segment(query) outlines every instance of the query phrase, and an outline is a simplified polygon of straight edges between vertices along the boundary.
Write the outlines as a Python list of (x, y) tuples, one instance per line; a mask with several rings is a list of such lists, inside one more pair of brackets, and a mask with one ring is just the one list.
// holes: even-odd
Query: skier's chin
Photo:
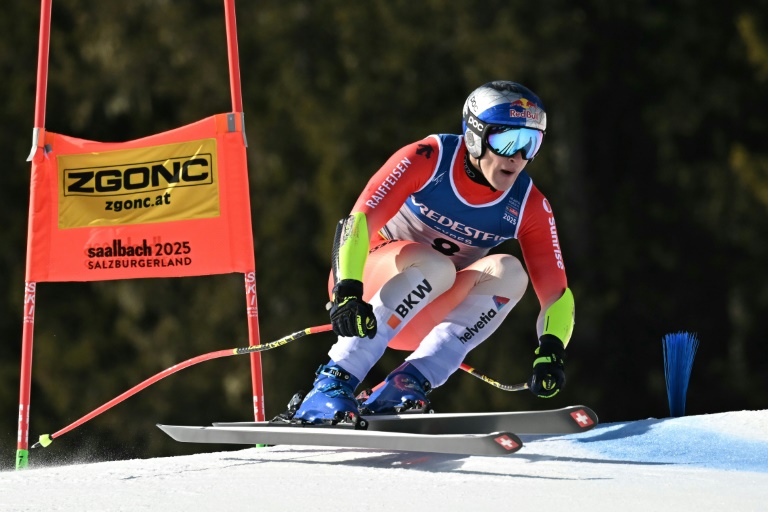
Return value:
[(495, 189), (499, 190), (504, 191), (512, 187), (516, 179), (518, 174), (517, 172), (503, 169), (498, 171), (496, 178), (492, 184)]

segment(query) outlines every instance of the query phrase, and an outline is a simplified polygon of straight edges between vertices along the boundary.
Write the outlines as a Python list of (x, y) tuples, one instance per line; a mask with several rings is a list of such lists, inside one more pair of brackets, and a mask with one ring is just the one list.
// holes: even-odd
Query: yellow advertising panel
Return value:
[(217, 139), (212, 138), (140, 148), (58, 156), (59, 196), (58, 225), (59, 229), (140, 224), (210, 218), (220, 216), (217, 147)]

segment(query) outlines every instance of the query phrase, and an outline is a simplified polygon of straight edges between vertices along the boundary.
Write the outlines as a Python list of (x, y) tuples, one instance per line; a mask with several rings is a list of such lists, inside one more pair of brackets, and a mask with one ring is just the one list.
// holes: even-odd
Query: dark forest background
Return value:
[[(432, 133), (459, 133), (463, 100), (478, 85), (497, 78), (518, 81), (535, 90), (546, 105), (550, 123), (542, 153), (527, 169), (554, 206), (571, 287), (576, 297), (576, 327), (568, 352), (566, 390), (552, 400), (540, 400), (527, 393), (505, 393), (460, 372), (431, 395), (440, 412), (539, 409), (582, 403), (593, 407), (604, 422), (668, 416), (661, 339), (673, 331), (697, 332), (701, 343), (690, 382), (687, 413), (698, 414), (768, 407), (768, 264), (768, 0), (722, 4), (689, 0), (612, 2), (603, 0), (530, 2), (495, 0), (457, 2), (397, 0), (363, 2), (242, 0), (237, 3), (240, 59), (247, 134), (262, 342), (329, 320), (324, 309), (332, 237), (336, 221), (347, 213), (367, 180), (397, 148)], [(127, 0), (120, 2), (54, 0), (46, 129), (91, 140), (124, 141), (173, 128), (231, 109), (222, 1)], [(42, 283), (38, 286), (30, 438), (57, 431), (142, 380), (178, 362), (209, 351), (248, 345), (242, 275), (180, 279), (79, 283)], [(7, 2), (0, 13), (3, 180), (0, 207), (0, 466), (11, 468), (15, 453), (29, 180), (38, 45), (39, 1)], [(30, 456), (31, 465), (133, 457), (166, 456), (232, 447), (176, 444), (154, 427), (155, 423), (199, 424), (252, 419), (248, 357), (231, 357), (201, 364), (169, 377)], [(538, 304), (531, 289), (504, 325), (466, 361), (498, 381), (513, 383), (527, 379), (532, 361)], [(267, 416), (280, 413), (295, 390), (309, 386), (334, 337), (320, 333), (263, 355)], [(381, 380), (406, 354), (387, 353), (365, 382)], [(519, 255), (515, 241), (499, 248)]]

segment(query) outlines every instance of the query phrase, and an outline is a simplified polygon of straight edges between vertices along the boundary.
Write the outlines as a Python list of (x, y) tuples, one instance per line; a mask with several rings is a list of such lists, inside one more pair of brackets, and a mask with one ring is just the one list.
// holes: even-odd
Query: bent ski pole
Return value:
[(38, 442), (31, 447), (33, 448), (50, 446), (54, 439), (76, 428), (158, 381), (181, 370), (199, 363), (213, 359), (235, 355), (241, 355), (270, 350), (284, 345), (310, 334), (330, 331), (332, 327), (331, 323), (301, 330), (269, 343), (240, 348), (219, 350), (201, 355), (187, 360), (164, 370), (128, 390), (66, 427), (52, 434), (41, 435)]
[(505, 391), (515, 392), (529, 389), (528, 383), (524, 383), (509, 385), (500, 383), (478, 372), (473, 368), (463, 363), (461, 363), (460, 368), (475, 377), (495, 387)]

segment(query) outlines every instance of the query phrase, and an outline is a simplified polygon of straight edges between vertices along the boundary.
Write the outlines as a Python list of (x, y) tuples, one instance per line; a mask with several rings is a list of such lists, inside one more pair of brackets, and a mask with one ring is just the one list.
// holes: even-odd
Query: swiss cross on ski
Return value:
[(582, 427), (589, 427), (594, 425), (594, 421), (587, 415), (583, 409), (579, 409), (581, 410), (575, 411), (570, 413), (571, 416), (578, 425)]
[(500, 445), (507, 450), (513, 450), (519, 448), (520, 445), (512, 439), (506, 434), (493, 439)]

